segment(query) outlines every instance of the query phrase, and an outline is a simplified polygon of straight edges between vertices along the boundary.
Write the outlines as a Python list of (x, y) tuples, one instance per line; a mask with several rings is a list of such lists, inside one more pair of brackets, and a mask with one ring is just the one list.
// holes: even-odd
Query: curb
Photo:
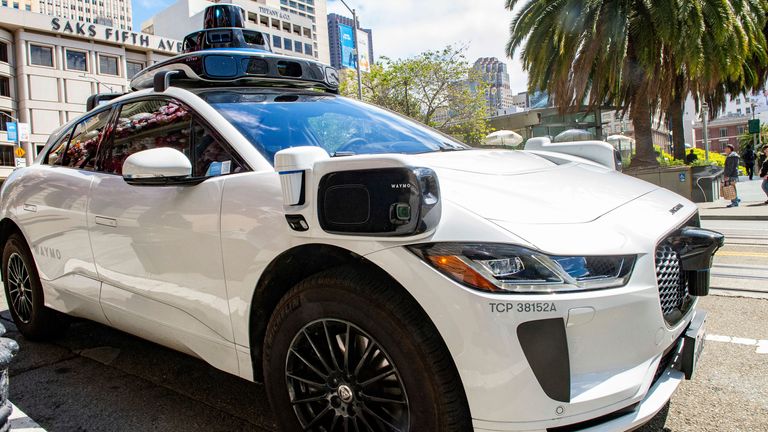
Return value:
[(768, 221), (768, 215), (700, 215), (700, 220), (724, 220), (747, 221)]
[(46, 432), (46, 430), (41, 427), (33, 420), (27, 416), (24, 412), (14, 405), (12, 405), (13, 409), (10, 419), (10, 432)]

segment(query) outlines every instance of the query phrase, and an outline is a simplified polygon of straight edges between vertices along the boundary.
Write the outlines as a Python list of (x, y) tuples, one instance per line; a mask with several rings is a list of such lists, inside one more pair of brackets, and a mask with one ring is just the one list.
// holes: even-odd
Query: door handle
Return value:
[(25, 204), (27, 203), (23, 204), (23, 210), (31, 212), (37, 212), (37, 206), (32, 204)]
[(110, 227), (117, 227), (117, 220), (113, 218), (104, 217), (100, 216), (96, 216), (95, 219), (95, 224)]

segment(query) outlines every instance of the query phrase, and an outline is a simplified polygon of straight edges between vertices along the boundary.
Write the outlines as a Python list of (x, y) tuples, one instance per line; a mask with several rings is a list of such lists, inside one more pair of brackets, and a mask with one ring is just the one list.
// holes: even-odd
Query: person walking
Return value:
[(753, 149), (752, 145), (748, 145), (746, 150), (742, 156), (749, 180), (753, 180), (753, 177), (755, 169), (756, 155)]
[[(735, 148), (731, 143), (725, 146), (726, 161), (725, 159), (724, 175), (727, 185), (733, 184), (735, 186), (739, 179), (739, 173), (740, 159), (739, 154), (735, 152)], [(726, 207), (738, 207), (741, 200), (737, 196), (732, 199), (730, 204)]]
[(764, 150), (768, 145), (764, 145), (761, 149), (758, 153), (759, 153), (757, 164), (758, 167), (762, 167), (763, 164), (768, 158), (765, 153)]
[[(762, 162), (760, 166), (759, 176), (763, 179), (761, 186), (764, 192), (768, 197), (768, 144), (762, 148), (762, 154), (760, 159)], [(768, 200), (766, 200), (764, 204), (768, 204)]]

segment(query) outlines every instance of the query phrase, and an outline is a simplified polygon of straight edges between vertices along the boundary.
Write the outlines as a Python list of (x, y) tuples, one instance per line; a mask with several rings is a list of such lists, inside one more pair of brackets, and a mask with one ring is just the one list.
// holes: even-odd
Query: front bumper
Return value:
[[(401, 283), (414, 297), (435, 324), (451, 354), (463, 383), (476, 430), (501, 431), (544, 431), (550, 428), (578, 423), (604, 416), (643, 401), (634, 416), (628, 424), (638, 424), (663, 407), (683, 376), (680, 372), (669, 370), (653, 383), (665, 350), (679, 340), (692, 318), (693, 308), (675, 325), (669, 326), (662, 317), (652, 255), (640, 255), (631, 281), (627, 286), (610, 290), (538, 296), (489, 294), (468, 289), (443, 276), (412, 254), (401, 248), (391, 248), (366, 256)], [(570, 385), (565, 400), (555, 400), (546, 393), (528, 361), (518, 337), (518, 328), (525, 323), (543, 319), (559, 320), (567, 338)], [(544, 302), (548, 307), (537, 307)]]

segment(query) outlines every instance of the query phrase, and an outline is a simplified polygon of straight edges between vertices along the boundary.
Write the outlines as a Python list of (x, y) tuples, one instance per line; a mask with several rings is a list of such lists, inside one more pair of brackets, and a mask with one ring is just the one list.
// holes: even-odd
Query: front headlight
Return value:
[(636, 255), (610, 256), (550, 256), (537, 251), (514, 245), (496, 244), (433, 243), (409, 246), (408, 249), (445, 275), (460, 283), (479, 290), (498, 293), (553, 293), (601, 289), (625, 286), (629, 280), (636, 259)]

